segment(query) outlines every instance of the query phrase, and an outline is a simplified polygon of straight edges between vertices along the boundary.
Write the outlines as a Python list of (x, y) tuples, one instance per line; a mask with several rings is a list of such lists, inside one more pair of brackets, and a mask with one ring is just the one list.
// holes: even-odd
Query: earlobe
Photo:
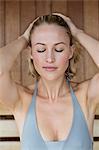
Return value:
[(33, 59), (33, 56), (31, 55), (30, 54), (30, 59), (34, 60)]

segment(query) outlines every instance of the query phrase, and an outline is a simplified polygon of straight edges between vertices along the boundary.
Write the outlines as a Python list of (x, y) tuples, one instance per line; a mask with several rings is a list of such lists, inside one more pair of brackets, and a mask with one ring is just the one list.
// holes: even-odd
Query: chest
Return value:
[(73, 125), (74, 115), (74, 109), (76, 108), (74, 108), (72, 100), (68, 98), (69, 99), (66, 99), (62, 101), (63, 100), (56, 102), (58, 103), (53, 103), (51, 104), (37, 100), (36, 107), (36, 121), (38, 122), (36, 122), (40, 133), (43, 138), (44, 139), (49, 141), (50, 139), (50, 141), (55, 140), (63, 140), (67, 138)]
[[(64, 102), (62, 105), (62, 101), (60, 107), (58, 107), (58, 104), (54, 105), (54, 104), (50, 106), (45, 103), (39, 103), (37, 100), (36, 104), (32, 105), (30, 110), (28, 113), (27, 117), (27, 121), (25, 121), (25, 124), (23, 132), (22, 140), (21, 140), (24, 146), (24, 147), (29, 146), (30, 150), (34, 146), (37, 150), (41, 148), (44, 149), (46, 149), (46, 144), (44, 143), (49, 143), (48, 145), (47, 145), (49, 149), (54, 149), (54, 148), (59, 150), (60, 149), (58, 144), (59, 142), (57, 141), (64, 141), (61, 148), (62, 149), (66, 150), (71, 149), (76, 149), (74, 150), (81, 149), (83, 145), (83, 149), (87, 149), (88, 150), (90, 146), (91, 148), (92, 143), (90, 139), (88, 130), (84, 119), (81, 112), (80, 114), (79, 111), (73, 111), (74, 109), (75, 108), (71, 105), (67, 106), (69, 107), (64, 107)], [(76, 116), (79, 118), (75, 120), (75, 115), (72, 113), (76, 112)], [(65, 120), (66, 113), (67, 115), (66, 119)], [(49, 147), (49, 144), (50, 144), (51, 147)], [(31, 115), (34, 114), (33, 116)], [(45, 142), (48, 141), (50, 142)], [(63, 147), (64, 145), (64, 149)]]

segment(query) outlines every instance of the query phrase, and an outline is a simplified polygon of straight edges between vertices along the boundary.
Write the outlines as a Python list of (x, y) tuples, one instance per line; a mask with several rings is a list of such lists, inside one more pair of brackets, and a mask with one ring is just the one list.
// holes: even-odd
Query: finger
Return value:
[(60, 13), (51, 13), (53, 14), (61, 17), (66, 21), (69, 21), (72, 20), (68, 17)]
[(30, 23), (29, 28), (31, 29), (33, 25), (39, 18), (38, 16), (35, 20), (34, 19), (32, 23)]

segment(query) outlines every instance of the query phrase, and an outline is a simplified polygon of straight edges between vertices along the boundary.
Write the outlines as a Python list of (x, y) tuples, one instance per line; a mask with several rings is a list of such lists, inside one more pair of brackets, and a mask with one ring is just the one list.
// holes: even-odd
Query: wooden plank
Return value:
[[(77, 1), (79, 0), (73, 0), (75, 1), (69, 0), (71, 1), (68, 0), (67, 3), (67, 15), (71, 18), (75, 25), (79, 28), (83, 28), (84, 19), (83, 16), (83, 0)], [(83, 81), (85, 77), (84, 74), (85, 70), (84, 69), (84, 56), (85, 54), (83, 50), (81, 57), (80, 55), (80, 59), (78, 63), (77, 64), (77, 71), (76, 76), (73, 80), (77, 81), (78, 82)]]
[[(67, 0), (67, 15), (70, 16), (70, 17), (73, 21), (75, 24), (76, 25), (80, 28), (83, 28), (83, 24), (84, 20), (83, 15), (83, 0)], [(78, 16), (79, 14), (79, 18)]]
[(93, 133), (94, 137), (99, 137), (99, 120), (94, 120), (94, 128)]
[(6, 108), (2, 105), (0, 103), (0, 115), (11, 115), (12, 113)]
[(16, 124), (14, 120), (0, 120), (0, 138), (3, 137), (18, 137), (19, 135), (18, 130)]
[(93, 149), (94, 150), (99, 150), (99, 142), (94, 142)]
[(99, 142), (99, 137), (93, 137), (94, 142)]
[(97, 115), (99, 115), (99, 107), (97, 107), (96, 112)]
[(21, 150), (20, 147), (20, 142), (0, 142), (0, 150)]
[(4, 17), (5, 19), (4, 12), (4, 2), (2, 1), (0, 1), (0, 47), (4, 46)]
[(98, 39), (99, 39), (99, 32), (96, 31), (99, 31), (99, 11), (98, 0), (94, 0), (96, 1), (92, 0), (88, 1), (84, 0), (84, 23), (85, 31), (94, 37)]
[(11, 136), (12, 137), (0, 137), (0, 142), (15, 142), (15, 141), (19, 142), (20, 140), (20, 138), (19, 137), (15, 137)]
[[(5, 6), (5, 40), (6, 44), (12, 41), (18, 37), (20, 33), (20, 29), (19, 20), (20, 20), (19, 13), (20, 9), (19, 11), (19, 2), (17, 1), (6, 1)], [(19, 83), (21, 82), (20, 79), (20, 58), (18, 55), (18, 58), (16, 60), (14, 65), (12, 69), (12, 76), (15, 81)]]
[(63, 1), (59, 0), (54, 0), (52, 1), (51, 10), (53, 12), (57, 12), (61, 13), (65, 15), (67, 14), (67, 0), (61, 0)]
[(98, 120), (99, 119), (99, 115), (95, 115), (95, 120)]
[(51, 0), (35, 0), (35, 5), (36, 11), (35, 9), (36, 16), (39, 16), (49, 14), (51, 11), (50, 4), (51, 6)]
[(13, 115), (0, 115), (0, 120), (15, 120)]
[[(20, 6), (21, 14), (20, 18), (21, 34), (23, 33), (30, 23), (31, 22), (35, 19), (35, 5), (34, 1), (21, 1)], [(34, 81), (33, 80), (32, 76), (29, 75), (29, 73), (28, 60), (27, 62), (29, 55), (29, 53), (27, 49), (25, 49), (21, 54), (21, 64), (22, 62), (21, 67), (22, 74), (21, 78), (22, 82), (23, 85), (27, 85), (32, 84), (30, 83)]]
[[(94, 37), (98, 38), (99, 36), (99, 12), (98, 14), (99, 9), (98, 5), (98, 1), (96, 0), (95, 1), (93, 0), (88, 1), (84, 0), (84, 28), (86, 32)], [(85, 73), (85, 77), (88, 78), (93, 76), (98, 70), (94, 63), (93, 64), (93, 59), (92, 61), (91, 57), (89, 57), (88, 53), (86, 53), (85, 60), (86, 69)]]

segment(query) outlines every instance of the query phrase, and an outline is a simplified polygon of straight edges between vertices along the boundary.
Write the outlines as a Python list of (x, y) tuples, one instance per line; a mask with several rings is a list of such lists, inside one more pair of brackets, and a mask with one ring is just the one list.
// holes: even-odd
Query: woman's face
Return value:
[(68, 34), (66, 32), (65, 28), (62, 27), (54, 24), (43, 24), (35, 28), (33, 32), (31, 37), (32, 51), (32, 55), (34, 66), (36, 70), (42, 78), (49, 80), (54, 80), (59, 78), (63, 76), (68, 66), (69, 60), (72, 56), (73, 54), (73, 50), (70, 46), (70, 42)]

